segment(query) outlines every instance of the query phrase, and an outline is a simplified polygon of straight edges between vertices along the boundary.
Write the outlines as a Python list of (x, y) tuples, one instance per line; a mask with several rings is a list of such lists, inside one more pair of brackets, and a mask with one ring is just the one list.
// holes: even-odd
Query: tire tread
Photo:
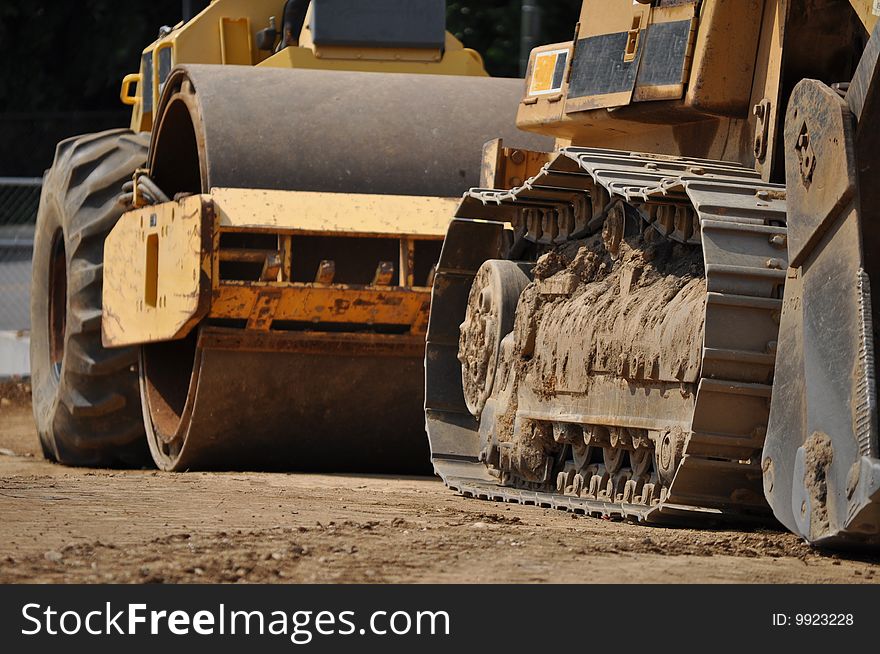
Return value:
[[(46, 458), (70, 465), (116, 467), (145, 466), (150, 462), (139, 399), (136, 348), (104, 349), (100, 335), (104, 240), (125, 209), (118, 200), (123, 185), (138, 167), (145, 166), (149, 136), (121, 129), (67, 139), (57, 145), (54, 163), (46, 175), (38, 215), (33, 278), (31, 367), (34, 384), (34, 414)], [(48, 271), (36, 267), (48, 268), (53, 238), (60, 227), (64, 235), (67, 258), (67, 314), (64, 356), (59, 376), (50, 367), (48, 353)]]

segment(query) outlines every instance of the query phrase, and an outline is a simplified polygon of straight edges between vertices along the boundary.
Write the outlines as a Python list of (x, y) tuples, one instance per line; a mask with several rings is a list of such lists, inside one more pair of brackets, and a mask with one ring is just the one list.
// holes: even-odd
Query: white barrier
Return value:
[(0, 331), (0, 380), (15, 378), (26, 378), (30, 375), (29, 360), (29, 336), (27, 332), (18, 332)]

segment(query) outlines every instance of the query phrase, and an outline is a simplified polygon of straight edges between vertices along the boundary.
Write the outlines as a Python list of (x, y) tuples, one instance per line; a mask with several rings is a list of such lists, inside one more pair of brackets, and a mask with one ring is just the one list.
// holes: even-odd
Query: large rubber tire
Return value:
[(139, 397), (136, 348), (104, 349), (101, 338), (104, 239), (126, 209), (121, 194), (123, 185), (146, 161), (149, 136), (121, 129), (66, 139), (57, 146), (54, 162), (44, 180), (35, 234), (31, 298), (31, 336), (30, 355), (34, 416), (44, 454), (51, 460), (68, 465), (104, 467), (140, 467), (150, 462)]

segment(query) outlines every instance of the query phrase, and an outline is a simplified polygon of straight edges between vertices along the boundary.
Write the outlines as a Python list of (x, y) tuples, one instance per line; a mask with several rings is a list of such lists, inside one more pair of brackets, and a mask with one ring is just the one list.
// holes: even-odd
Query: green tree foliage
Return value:
[[(483, 55), (488, 71), (495, 76), (517, 76), (519, 72), (519, 60), (521, 17), (521, 0), (448, 0), (447, 5), (447, 28), (468, 47), (475, 49)], [(582, 0), (537, 0), (541, 15), (541, 44), (571, 40)]]

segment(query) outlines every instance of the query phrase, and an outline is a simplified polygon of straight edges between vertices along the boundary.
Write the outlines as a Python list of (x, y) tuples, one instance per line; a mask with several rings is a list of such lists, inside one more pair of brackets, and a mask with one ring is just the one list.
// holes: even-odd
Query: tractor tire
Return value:
[(104, 349), (101, 334), (104, 239), (127, 208), (121, 188), (146, 161), (150, 135), (119, 129), (67, 139), (58, 145), (53, 164), (44, 179), (35, 232), (31, 298), (31, 330), (30, 353), (34, 416), (43, 451), (48, 459), (65, 465), (103, 467), (142, 467), (150, 462), (139, 395), (136, 348)]

